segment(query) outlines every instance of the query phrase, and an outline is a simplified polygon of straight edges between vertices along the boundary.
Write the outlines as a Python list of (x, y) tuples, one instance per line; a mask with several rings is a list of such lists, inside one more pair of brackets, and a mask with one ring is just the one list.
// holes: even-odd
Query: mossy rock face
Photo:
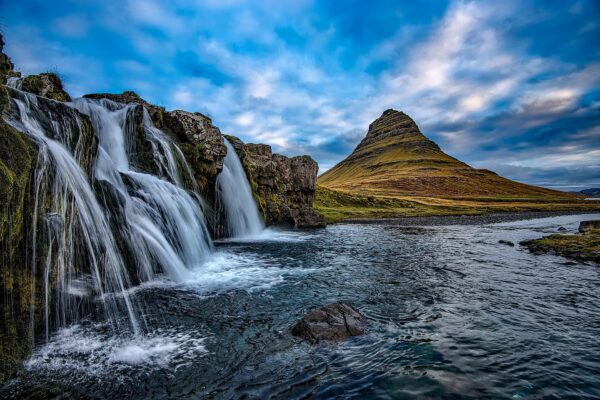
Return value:
[(35, 283), (31, 276), (31, 271), (27, 264), (27, 241), (30, 231), (29, 222), (31, 215), (31, 197), (30, 193), (32, 173), (37, 159), (37, 147), (28, 137), (0, 120), (0, 255), (0, 295), (3, 300), (0, 304), (1, 319), (0, 326), (0, 382), (11, 374), (18, 371), (22, 359), (30, 353), (31, 336), (30, 325), (31, 290)]
[[(3, 53), (4, 42), (2, 34), (0, 32), (0, 84), (4, 85), (7, 81), (7, 77), (19, 77), (20, 73), (14, 70), (14, 66), (11, 60), (7, 55)], [(0, 87), (0, 114), (9, 103), (9, 96), (7, 91), (4, 87)]]
[(3, 36), (0, 32), (0, 83), (5, 84), (8, 77), (20, 77), (20, 73), (14, 70), (14, 65), (11, 60), (7, 55), (3, 53), (4, 43)]
[(63, 88), (62, 82), (59, 76), (54, 73), (42, 73), (35, 75), (30, 75), (24, 78), (22, 82), (22, 90), (31, 93), (54, 100), (66, 102), (72, 101), (69, 95)]
[[(0, 324), (0, 380), (19, 371), (20, 361), (29, 354), (34, 339), (38, 340), (44, 329), (43, 285), (44, 279), (42, 268), (32, 268), (45, 263), (48, 246), (47, 221), (39, 217), (37, 226), (33, 226), (36, 203), (39, 216), (53, 211), (54, 200), (45, 185), (51, 183), (53, 170), (47, 170), (48, 175), (41, 187), (39, 199), (35, 200), (34, 178), (39, 154), (38, 144), (26, 135), (0, 120), (0, 255), (0, 295), (3, 300), (0, 306), (2, 316)], [(33, 99), (31, 95), (7, 87), (8, 95), (24, 102), (36, 102), (36, 107), (31, 110), (45, 135), (60, 142), (69, 149), (88, 176), (92, 175), (98, 149), (98, 139), (88, 117), (62, 103), (39, 97)], [(3, 117), (17, 119), (18, 111), (13, 103), (4, 110)], [(53, 268), (49, 274), (50, 286), (55, 287), (57, 272)], [(34, 230), (36, 233), (36, 259), (32, 259)], [(52, 296), (49, 304), (53, 304)]]

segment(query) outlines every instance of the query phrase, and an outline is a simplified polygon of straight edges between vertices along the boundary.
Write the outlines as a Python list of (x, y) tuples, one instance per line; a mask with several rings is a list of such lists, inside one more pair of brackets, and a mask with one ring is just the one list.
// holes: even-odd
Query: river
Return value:
[[(485, 225), (411, 226), (344, 224), (307, 232), (269, 230), (251, 240), (217, 242), (214, 257), (193, 271), (188, 281), (175, 283), (164, 276), (129, 290), (129, 295), (142, 305), (146, 313), (141, 317), (149, 332), (140, 336), (120, 336), (107, 325), (86, 320), (52, 334), (49, 343), (37, 346), (21, 378), (7, 382), (0, 391), (0, 397), (39, 398), (62, 395), (66, 398), (283, 398), (394, 398), (600, 398), (600, 268), (551, 255), (532, 255), (517, 242), (556, 232), (561, 226), (574, 233), (580, 220), (600, 218), (599, 214), (565, 216)], [(289, 327), (309, 309), (339, 300), (351, 303), (368, 317), (368, 333), (345, 342), (311, 345), (290, 336)], [(518, 243), (513, 247), (497, 243), (500, 239)]]

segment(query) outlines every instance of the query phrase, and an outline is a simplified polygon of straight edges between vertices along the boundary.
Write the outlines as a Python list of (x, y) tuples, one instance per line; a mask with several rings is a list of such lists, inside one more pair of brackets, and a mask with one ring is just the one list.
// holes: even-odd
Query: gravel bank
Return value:
[(352, 224), (375, 224), (390, 225), (413, 226), (457, 225), (480, 225), (531, 219), (545, 218), (566, 215), (589, 214), (599, 214), (596, 212), (589, 211), (585, 212), (524, 212), (504, 213), (477, 215), (449, 216), (431, 216), (375, 219), (357, 219), (345, 220), (339, 223)]

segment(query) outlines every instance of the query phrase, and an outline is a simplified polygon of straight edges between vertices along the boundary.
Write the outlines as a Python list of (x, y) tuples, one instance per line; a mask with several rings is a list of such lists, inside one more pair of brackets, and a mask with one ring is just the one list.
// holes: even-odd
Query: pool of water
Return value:
[[(103, 323), (85, 322), (55, 333), (48, 344), (38, 346), (26, 365), (25, 375), (4, 385), (0, 397), (39, 398), (62, 395), (66, 398), (280, 398), (285, 399), (308, 398), (600, 398), (600, 268), (550, 255), (534, 256), (517, 242), (555, 232), (561, 226), (574, 233), (580, 220), (600, 218), (598, 214), (569, 216), (478, 226), (411, 227), (367, 225), (337, 225), (311, 232), (271, 232), (251, 240), (218, 242), (217, 253), (210, 262), (195, 270), (185, 285), (159, 280), (131, 291), (146, 308), (144, 318), (148, 333), (141, 337), (119, 336)], [(368, 333), (341, 343), (310, 345), (290, 336), (289, 327), (309, 309), (340, 300), (349, 302), (368, 316)], [(497, 243), (501, 239), (518, 243), (514, 248)]]

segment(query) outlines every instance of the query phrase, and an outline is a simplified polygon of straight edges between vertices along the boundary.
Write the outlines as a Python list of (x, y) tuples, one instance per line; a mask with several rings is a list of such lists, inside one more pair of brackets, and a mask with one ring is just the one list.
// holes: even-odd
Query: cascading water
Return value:
[(245, 237), (260, 234), (264, 229), (264, 224), (256, 203), (254, 199), (250, 185), (240, 160), (234, 148), (228, 140), (224, 138), (227, 149), (227, 154), (224, 160), (223, 170), (219, 175), (217, 179), (218, 193), (219, 199), (224, 207), (227, 229), (230, 237)]
[[(144, 280), (151, 280), (156, 272), (166, 272), (172, 280), (185, 281), (189, 269), (199, 266), (211, 251), (212, 246), (202, 212), (194, 198), (182, 187), (182, 183), (190, 174), (186, 161), (161, 131), (155, 128), (147, 112), (143, 108), (143, 126), (147, 140), (151, 142), (155, 162), (163, 178), (131, 169), (126, 147), (133, 142), (134, 128), (132, 121), (137, 106), (120, 104), (107, 100), (77, 99), (74, 103), (75, 107), (90, 117), (99, 137), (100, 152), (96, 170), (96, 178), (110, 185), (120, 206), (121, 220), (125, 223), (120, 229), (136, 261), (139, 276)], [(186, 176), (182, 177), (177, 166), (182, 164)]]
[[(32, 266), (31, 305), (35, 304), (36, 288), (35, 280), (39, 260), (44, 260), (44, 305), (45, 333), (47, 338), (50, 330), (49, 311), (49, 299), (51, 295), (50, 278), (52, 265), (55, 265), (56, 297), (54, 302), (56, 306), (54, 326), (64, 326), (78, 319), (82, 297), (87, 297), (89, 291), (93, 290), (103, 304), (103, 309), (115, 327), (120, 327), (123, 314), (127, 316), (131, 329), (136, 333), (140, 331), (136, 307), (125, 291), (130, 285), (129, 277), (118, 249), (108, 220), (81, 166), (85, 157), (90, 157), (84, 144), (86, 134), (81, 119), (77, 116), (64, 120), (54, 114), (41, 111), (35, 95), (13, 90), (14, 109), (7, 122), (17, 129), (29, 135), (38, 145), (38, 158), (34, 176), (35, 195), (32, 221)], [(44, 241), (38, 232), (46, 222), (48, 237)], [(120, 297), (106, 295), (110, 293), (123, 293)], [(32, 333), (34, 310), (32, 309)], [(45, 256), (39, 253), (46, 249)]]
[[(158, 274), (164, 273), (174, 281), (186, 280), (190, 270), (201, 265), (212, 251), (212, 245), (201, 208), (202, 201), (198, 193), (186, 191), (185, 186), (194, 180), (190, 169), (178, 148), (153, 124), (145, 109), (133, 104), (125, 105), (106, 100), (78, 99), (67, 106), (44, 99), (42, 108), (36, 96), (16, 90), (16, 82), (11, 90), (12, 106), (7, 122), (17, 129), (29, 135), (38, 145), (38, 160), (34, 175), (31, 269), (33, 278), (31, 321), (33, 331), (36, 299), (36, 275), (41, 278), (44, 292), (42, 298), (46, 340), (51, 329), (69, 325), (81, 318), (83, 304), (99, 304), (114, 329), (139, 333), (145, 325), (140, 326), (142, 312), (128, 291), (135, 283), (151, 280)], [(129, 157), (137, 140), (149, 142), (157, 176), (132, 167), (136, 160)], [(93, 129), (75, 109), (89, 116)], [(99, 149), (95, 155), (95, 133)], [(61, 112), (53, 112), (53, 107), (61, 107)], [(140, 112), (142, 132), (138, 129)]]

